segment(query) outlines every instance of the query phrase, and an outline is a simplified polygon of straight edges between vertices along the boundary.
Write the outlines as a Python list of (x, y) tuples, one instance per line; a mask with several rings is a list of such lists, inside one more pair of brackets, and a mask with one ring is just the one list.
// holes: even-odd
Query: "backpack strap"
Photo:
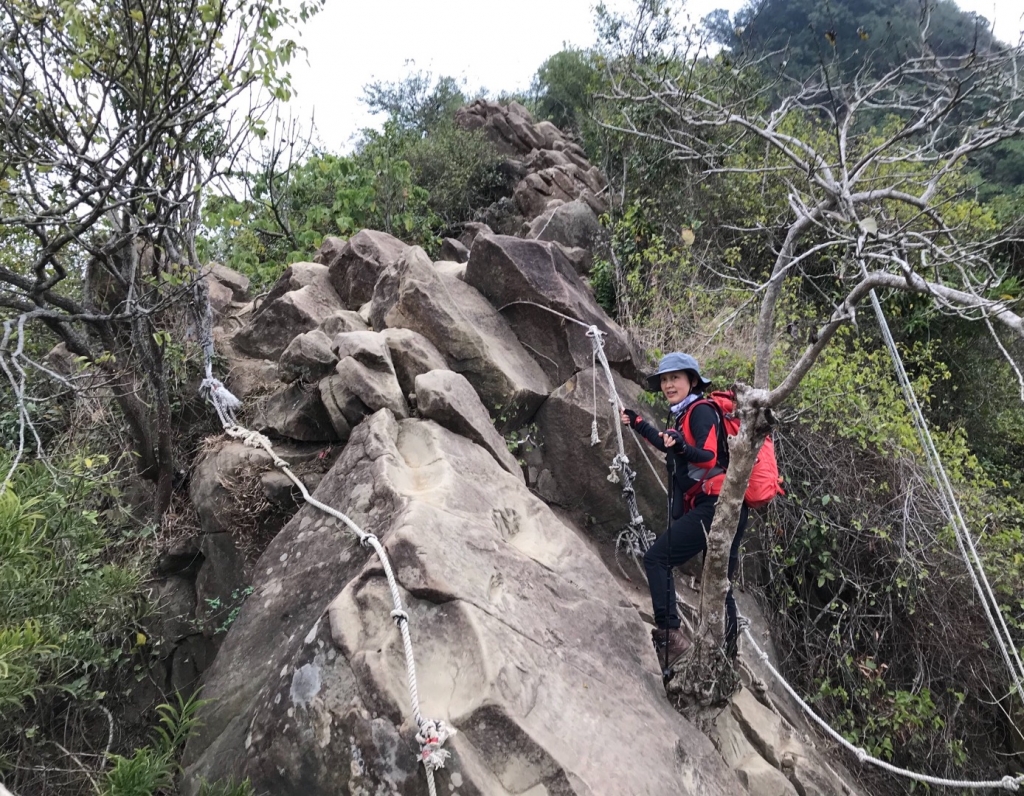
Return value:
[[(689, 427), (689, 417), (694, 408), (702, 404), (710, 405), (714, 408), (718, 420), (716, 432), (717, 438), (716, 465), (707, 471), (703, 478), (699, 480), (684, 493), (684, 511), (688, 511), (701, 493), (705, 492), (710, 481), (725, 475), (728, 460), (727, 449), (727, 435), (721, 408), (711, 399), (701, 398), (690, 405), (680, 417), (677, 430), (681, 431), (688, 444), (694, 444), (688, 441), (695, 439)], [(723, 459), (722, 455), (723, 445), (726, 452), (724, 460), (726, 464), (722, 465)]]

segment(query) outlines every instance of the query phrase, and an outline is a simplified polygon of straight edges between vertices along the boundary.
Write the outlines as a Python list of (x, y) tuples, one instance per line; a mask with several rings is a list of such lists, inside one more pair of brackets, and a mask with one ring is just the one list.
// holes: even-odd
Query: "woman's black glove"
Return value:
[(681, 454), (685, 447), (688, 447), (682, 434), (677, 429), (669, 429), (664, 432), (665, 436), (670, 437), (674, 440), (678, 450)]
[(624, 408), (623, 413), (628, 419), (628, 424), (630, 428), (636, 428), (644, 419), (633, 410)]

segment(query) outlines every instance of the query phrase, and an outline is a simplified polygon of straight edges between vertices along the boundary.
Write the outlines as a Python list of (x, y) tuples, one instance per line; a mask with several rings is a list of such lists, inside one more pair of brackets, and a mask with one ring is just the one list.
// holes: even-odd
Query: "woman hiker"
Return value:
[[(673, 352), (661, 359), (657, 371), (647, 379), (650, 391), (660, 389), (670, 405), (671, 417), (667, 431), (661, 432), (632, 410), (622, 409), (622, 422), (634, 429), (665, 455), (670, 478), (669, 527), (644, 554), (644, 564), (649, 584), (656, 626), (651, 637), (667, 672), (692, 644), (680, 628), (672, 569), (704, 551), (728, 463), (727, 437), (718, 409), (709, 401), (700, 400), (711, 382), (701, 377), (697, 360), (688, 354)], [(735, 656), (738, 627), (736, 604), (730, 587), (726, 598), (727, 618), (726, 628), (727, 654)], [(732, 579), (738, 564), (738, 552), (749, 512), (745, 504), (741, 509), (739, 523), (731, 547), (727, 576)]]

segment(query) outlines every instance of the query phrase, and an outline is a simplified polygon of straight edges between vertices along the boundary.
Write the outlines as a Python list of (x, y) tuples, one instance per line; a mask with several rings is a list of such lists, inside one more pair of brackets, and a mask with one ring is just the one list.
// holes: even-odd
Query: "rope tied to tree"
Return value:
[(376, 535), (365, 531), (346, 515), (314, 498), (301, 480), (293, 472), (288, 463), (277, 454), (270, 440), (264, 434), (240, 425), (234, 415), (242, 406), (242, 402), (212, 375), (212, 316), (205, 291), (199, 290), (195, 293), (197, 302), (205, 302), (206, 311), (201, 313), (199, 304), (196, 309), (199, 333), (205, 356), (206, 378), (201, 382), (200, 393), (214, 408), (226, 435), (250, 447), (261, 448), (270, 455), (273, 465), (286, 475), (299, 491), (306, 503), (340, 521), (355, 535), (362, 546), (373, 549), (383, 568), (394, 606), (390, 614), (400, 632), (407, 671), (408, 686), (413, 714), (417, 729), (415, 739), (420, 747), (420, 761), (424, 766), (430, 796), (437, 796), (434, 771), (444, 767), (451, 754), (441, 746), (458, 731), (443, 721), (426, 718), (421, 713), (416, 672), (408, 614), (404, 607), (400, 589), (388, 556)]

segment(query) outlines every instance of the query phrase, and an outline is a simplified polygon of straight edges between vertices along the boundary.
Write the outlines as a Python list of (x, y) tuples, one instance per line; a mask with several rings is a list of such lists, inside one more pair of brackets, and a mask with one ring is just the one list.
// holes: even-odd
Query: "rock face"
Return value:
[(578, 248), (591, 249), (599, 242), (603, 235), (603, 230), (593, 209), (584, 202), (577, 200), (547, 209), (531, 223), (527, 238), (560, 243), (569, 248)]
[(484, 447), (506, 471), (523, 481), (522, 471), (515, 459), (509, 452), (504, 439), (495, 429), (485, 408), (470, 384), (462, 375), (446, 370), (435, 370), (415, 377), (415, 391), (420, 417), (432, 420)]
[(386, 233), (372, 230), (362, 230), (335, 252), (333, 243), (331, 253), (324, 258), (330, 270), (330, 280), (342, 302), (349, 308), (357, 308), (372, 297), (375, 282), (382, 271), (396, 262), (409, 248), (406, 244)]
[[(605, 334), (605, 352), (612, 366), (628, 378), (636, 377), (639, 371), (632, 348), (624, 331), (604, 313), (559, 247), (553, 244), (504, 236), (483, 236), (475, 240), (466, 274), (466, 283), (480, 291), (495, 307), (499, 307), (520, 340), (531, 348), (550, 379), (558, 384), (592, 363), (593, 346), (586, 329), (561, 317), (568, 316), (588, 325), (597, 325)], [(559, 314), (547, 311), (542, 307), (549, 307)]]
[(288, 382), (298, 380), (304, 382), (315, 382), (332, 370), (339, 358), (331, 349), (331, 338), (318, 328), (311, 331), (296, 335), (282, 353), (278, 362), (278, 370), (281, 380)]
[(461, 281), (436, 272), (427, 257), (411, 254), (383, 274), (376, 285), (371, 312), (371, 321), (374, 328), (407, 328), (422, 334), (441, 352), (451, 369), (464, 375), (475, 388), (500, 430), (517, 427), (530, 419), (550, 389), (550, 382), (540, 367), (522, 346), (507, 322), (479, 292)]
[[(538, 412), (536, 421), (542, 452), (542, 462), (534, 466), (537, 486), (543, 498), (590, 519), (590, 530), (600, 538), (609, 538), (628, 525), (629, 517), (618, 486), (608, 483), (609, 467), (618, 450), (604, 372), (588, 369), (575, 375), (554, 391)], [(659, 535), (666, 523), (666, 494), (640, 454), (639, 445), (644, 444), (659, 477), (665, 482), (664, 456), (623, 428), (625, 449), (637, 478), (634, 484), (639, 507), (649, 529)], [(615, 374), (616, 390), (627, 406), (643, 414), (650, 414), (639, 400), (640, 388)], [(596, 404), (600, 445), (590, 446), (591, 429)]]
[(258, 358), (277, 359), (296, 335), (314, 329), (326, 318), (345, 308), (328, 279), (328, 266), (312, 263), (296, 263), (289, 267), (277, 281), (264, 302), (254, 313), (248, 325), (235, 335), (232, 343), (240, 352)]
[(434, 370), (448, 370), (447, 364), (443, 356), (431, 342), (422, 335), (409, 329), (394, 328), (382, 330), (381, 334), (388, 347), (400, 387), (406, 396), (415, 392), (414, 382), (418, 375)]
[[(483, 449), (427, 420), (397, 420), (385, 410), (361, 425), (316, 496), (346, 509), (356, 522), (379, 536), (390, 553), (410, 618), (424, 715), (449, 722), (460, 732), (446, 744), (454, 758), (437, 775), (439, 793), (515, 794), (736, 794), (744, 791), (709, 741), (665, 702), (645, 629), (595, 554)], [(417, 763), (400, 638), (389, 615), (393, 606), (378, 564), (331, 519), (305, 506), (273, 542), (258, 565), (254, 589), (206, 678), (204, 724), (188, 741), (183, 793), (196, 794), (200, 778), (250, 777), (257, 792), (302, 796), (353, 793), (421, 794), (425, 786)]]

